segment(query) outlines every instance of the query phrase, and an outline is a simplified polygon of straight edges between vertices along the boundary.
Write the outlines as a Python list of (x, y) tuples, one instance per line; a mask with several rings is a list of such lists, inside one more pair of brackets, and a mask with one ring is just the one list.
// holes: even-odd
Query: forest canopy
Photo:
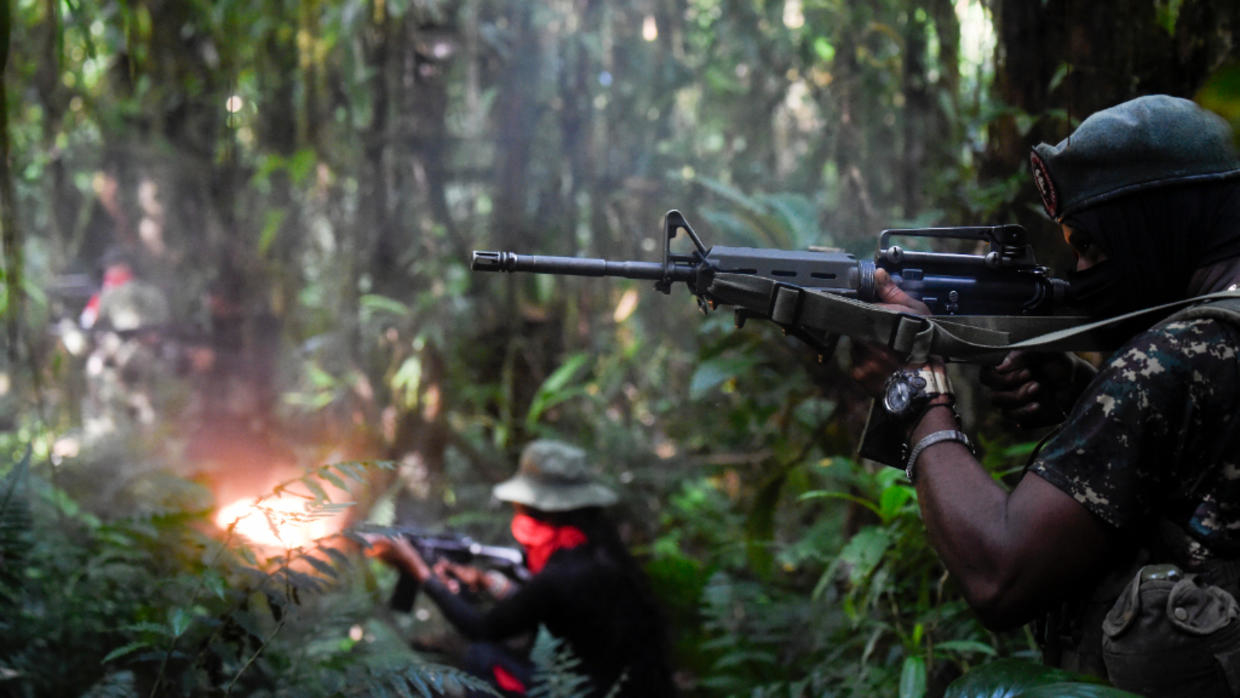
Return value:
[[(832, 249), (873, 257), (879, 230), (907, 226), (1019, 223), (1029, 230), (1043, 264), (1066, 264), (1026, 171), (1030, 146), (1060, 140), (1089, 113), (1143, 93), (1189, 97), (1240, 124), (1240, 4), (1192, 0), (781, 0), (105, 0), (0, 0), (0, 174), (3, 346), (0, 388), (0, 685), (13, 695), (244, 695), (437, 692), (471, 680), (411, 639), (438, 625), (433, 613), (396, 618), (382, 610), (393, 578), (337, 534), (345, 525), (409, 523), (506, 541), (505, 516), (488, 498), (529, 440), (554, 436), (586, 447), (600, 476), (624, 494), (615, 514), (669, 617), (678, 682), (687, 695), (940, 695), (954, 678), (995, 658), (1037, 658), (1028, 632), (990, 633), (977, 622), (924, 538), (913, 491), (897, 472), (854, 457), (869, 402), (848, 376), (848, 351), (823, 358), (762, 322), (735, 329), (729, 312), (704, 313), (679, 287), (666, 297), (647, 282), (471, 273), (472, 249), (657, 261), (665, 210), (680, 209), (709, 244)], [(1007, 432), (978, 396), (961, 395), (961, 407), (996, 478), (1018, 471), (1040, 434)], [(226, 507), (255, 501), (269, 513), (247, 532)], [(313, 534), (265, 541), (271, 516)], [(125, 302), (100, 305), (100, 290), (134, 280)], [(120, 334), (97, 331), (86, 318), (109, 314)], [(108, 276), (122, 260), (133, 277)]]

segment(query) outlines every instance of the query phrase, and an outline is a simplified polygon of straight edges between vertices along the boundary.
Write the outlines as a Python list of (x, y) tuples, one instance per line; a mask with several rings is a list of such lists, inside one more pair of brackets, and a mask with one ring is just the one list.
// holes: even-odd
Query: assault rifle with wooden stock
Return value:
[[(880, 344), (915, 359), (934, 353), (952, 360), (994, 362), (1010, 349), (1100, 350), (1101, 334), (1076, 331), (1088, 320), (1069, 311), (1067, 281), (1051, 277), (1046, 267), (1037, 264), (1025, 230), (1017, 225), (887, 229), (880, 233), (874, 259), (861, 259), (841, 251), (706, 246), (679, 211), (671, 210), (664, 217), (662, 261), (650, 262), (536, 255), (501, 251), (473, 251), (471, 267), (474, 271), (527, 272), (579, 276), (611, 276), (655, 281), (655, 289), (668, 294), (673, 283), (684, 282), (704, 312), (721, 305), (734, 306), (738, 328), (751, 317), (770, 320), (818, 351), (820, 360), (831, 354), (840, 334)], [(882, 268), (901, 289), (928, 305), (933, 316), (921, 316), (875, 305), (875, 270)], [(976, 253), (917, 251), (895, 244), (895, 240), (926, 241), (964, 240), (984, 249)], [(688, 254), (673, 254), (671, 241), (683, 230), (694, 246)]]

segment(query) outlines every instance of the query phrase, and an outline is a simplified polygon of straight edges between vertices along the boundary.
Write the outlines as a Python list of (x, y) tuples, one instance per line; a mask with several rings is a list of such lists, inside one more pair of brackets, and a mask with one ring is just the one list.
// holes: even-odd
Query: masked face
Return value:
[(1104, 261), (1081, 270), (1077, 270), (1067, 273), (1067, 279), (1070, 285), (1069, 296), (1071, 303), (1090, 316), (1102, 318), (1121, 314), (1129, 309), (1124, 306), (1128, 296), (1124, 292), (1117, 266), (1111, 262)]
[[(1150, 308), (1192, 295), (1189, 286), (1195, 270), (1223, 259), (1240, 256), (1240, 179), (1207, 184), (1162, 187), (1106, 201), (1077, 212), (1064, 220), (1065, 239), (1077, 255), (1076, 274), (1069, 275), (1069, 281), (1081, 284), (1073, 293), (1084, 311), (1113, 317), (1115, 310)], [(1094, 268), (1104, 262), (1109, 266), (1104, 270)]]
[(1096, 241), (1093, 235), (1075, 228), (1067, 224), (1062, 224), (1061, 231), (1065, 241), (1072, 250), (1076, 258), (1075, 271), (1082, 272), (1107, 260), (1109, 256)]
[(1082, 311), (1097, 317), (1109, 317), (1123, 313), (1126, 299), (1117, 265), (1110, 261), (1106, 253), (1088, 233), (1063, 224), (1062, 231), (1066, 242), (1072, 249), (1076, 257), (1075, 269), (1066, 275), (1070, 285), (1069, 295), (1072, 303)]

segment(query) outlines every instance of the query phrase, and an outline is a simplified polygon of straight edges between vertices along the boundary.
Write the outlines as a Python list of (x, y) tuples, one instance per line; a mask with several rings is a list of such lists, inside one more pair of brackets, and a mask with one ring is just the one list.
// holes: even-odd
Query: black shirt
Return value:
[(449, 620), (462, 634), (475, 641), (497, 641), (535, 631), (540, 624), (566, 643), (581, 664), (578, 672), (591, 678), (595, 695), (605, 695), (623, 675), (619, 696), (668, 696), (674, 693), (664, 653), (665, 645), (657, 609), (642, 589), (643, 581), (635, 569), (627, 570), (601, 547), (589, 543), (572, 548), (558, 550), (550, 556), (545, 567), (524, 585), (484, 613), (452, 593), (436, 579), (428, 580), (424, 587)]

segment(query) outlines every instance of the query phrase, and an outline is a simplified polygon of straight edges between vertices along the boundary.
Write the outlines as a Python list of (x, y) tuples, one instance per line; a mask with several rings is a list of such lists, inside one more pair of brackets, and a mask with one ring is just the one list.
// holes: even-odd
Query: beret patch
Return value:
[(1223, 179), (1240, 175), (1240, 157), (1236, 150), (1230, 125), (1219, 116), (1200, 107), (1190, 100), (1164, 95), (1146, 95), (1096, 112), (1088, 117), (1066, 138), (1055, 145), (1044, 143), (1034, 146), (1031, 161), (1033, 177), (1048, 215), (1057, 222), (1078, 211), (1118, 197), (1165, 186)]
[(1031, 152), (1030, 159), (1034, 181), (1042, 200), (1045, 210), (1050, 218), (1055, 219), (1057, 215), (1058, 203), (1057, 193), (1047, 167), (1037, 152)]

